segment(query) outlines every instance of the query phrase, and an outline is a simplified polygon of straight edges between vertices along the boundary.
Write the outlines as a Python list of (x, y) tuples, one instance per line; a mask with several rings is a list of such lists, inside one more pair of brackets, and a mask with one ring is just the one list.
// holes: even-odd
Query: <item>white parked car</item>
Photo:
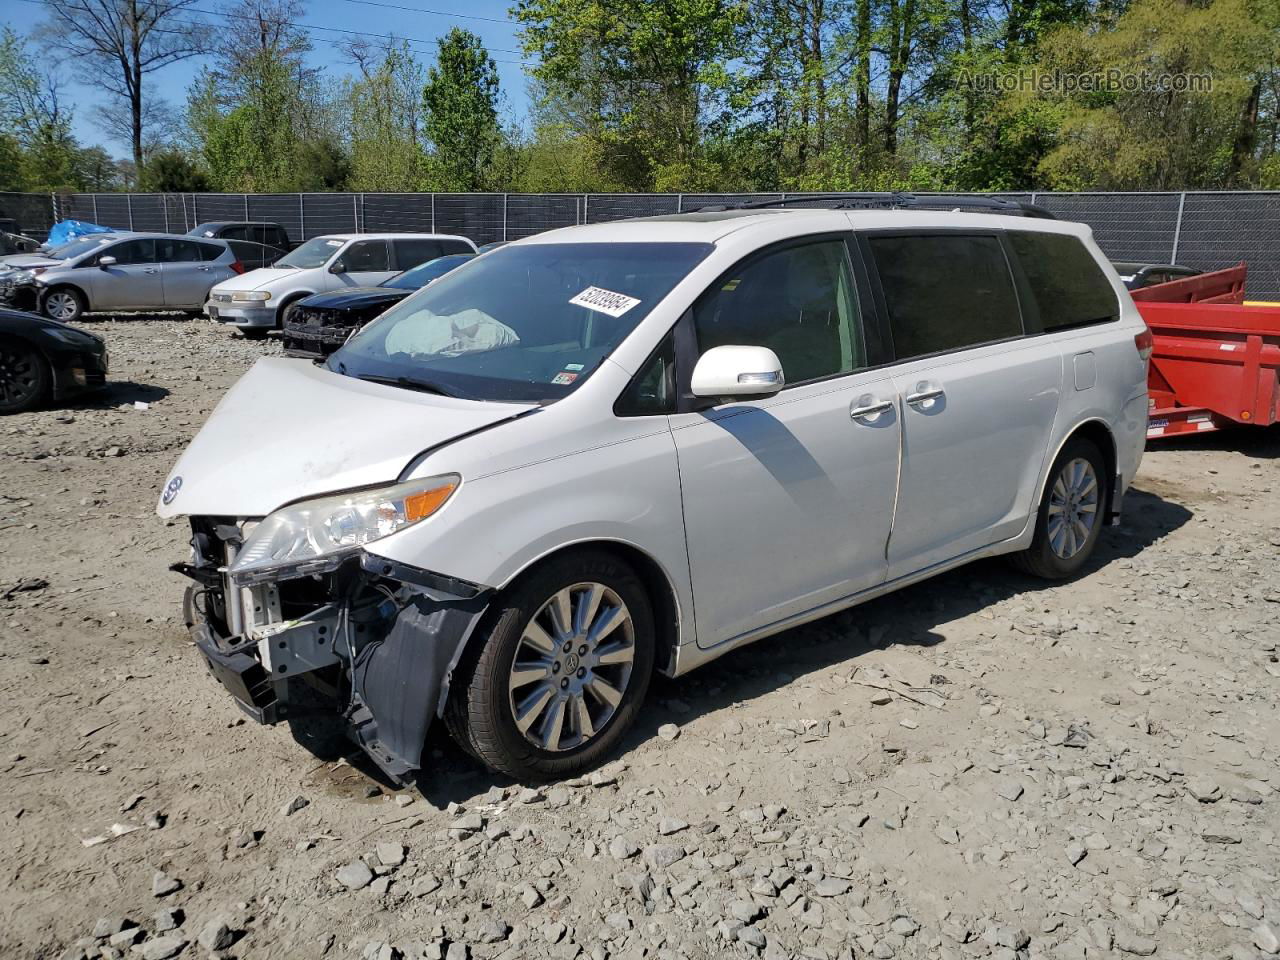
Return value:
[(286, 312), (295, 302), (317, 293), (342, 289), (374, 286), (409, 268), (450, 253), (476, 253), (475, 244), (463, 237), (441, 234), (376, 233), (372, 234), (336, 234), (311, 238), (275, 262), (272, 266), (253, 270), (211, 289), (205, 308), (206, 315), (216, 321), (238, 327), (247, 337), (259, 338), (281, 325)]
[(1010, 553), (1027, 572), (1058, 579), (1082, 569), (1140, 465), (1146, 429), (1150, 332), (1083, 224), (967, 213), (771, 210), (688, 214), (578, 227), (541, 234), (488, 253), (393, 306), (324, 363), (263, 358), (226, 396), (170, 474), (157, 510), (162, 517), (189, 516), (193, 532), (187, 614), (208, 667), (253, 717), (270, 723), (322, 702), (391, 776), (419, 769), (424, 735), (435, 716), (481, 761), (520, 779), (571, 776), (604, 758), (636, 716), (654, 670), (678, 676), (730, 650), (982, 557)]

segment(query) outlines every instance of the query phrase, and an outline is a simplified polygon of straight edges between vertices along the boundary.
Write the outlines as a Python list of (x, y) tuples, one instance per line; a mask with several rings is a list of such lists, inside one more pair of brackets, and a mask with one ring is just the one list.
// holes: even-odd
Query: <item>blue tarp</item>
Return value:
[(84, 235), (114, 232), (110, 228), (87, 222), (75, 220), (64, 220), (54, 225), (49, 231), (47, 245), (51, 248), (63, 245), (71, 240)]

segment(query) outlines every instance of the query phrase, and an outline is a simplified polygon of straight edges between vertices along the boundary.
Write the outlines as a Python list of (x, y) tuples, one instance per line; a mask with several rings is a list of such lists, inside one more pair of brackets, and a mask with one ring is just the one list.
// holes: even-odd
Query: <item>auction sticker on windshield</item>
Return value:
[(641, 302), (639, 299), (597, 287), (592, 286), (587, 288), (572, 298), (569, 302), (616, 318), (621, 316)]

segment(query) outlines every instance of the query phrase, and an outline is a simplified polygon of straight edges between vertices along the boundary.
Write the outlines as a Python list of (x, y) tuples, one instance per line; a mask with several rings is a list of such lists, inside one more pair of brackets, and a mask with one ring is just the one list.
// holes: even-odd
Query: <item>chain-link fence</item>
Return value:
[[(296, 241), (329, 233), (388, 231), (458, 233), (480, 243), (516, 239), (553, 228), (639, 216), (688, 212), (708, 205), (783, 198), (786, 194), (376, 194), (372, 193), (248, 195), (238, 194), (136, 194), (104, 193), (63, 195), (0, 194), (0, 217), (12, 217), (32, 235), (42, 236), (56, 220), (75, 218), (116, 228), (144, 231), (184, 232), (202, 222), (233, 220), (261, 220), (281, 223)], [(1165, 193), (1023, 193), (1002, 195), (1038, 203), (1062, 218), (1089, 223), (1102, 250), (1113, 259), (1182, 264), (1206, 270), (1230, 266), (1244, 259), (1249, 265), (1249, 296), (1260, 299), (1280, 299), (1280, 191)]]

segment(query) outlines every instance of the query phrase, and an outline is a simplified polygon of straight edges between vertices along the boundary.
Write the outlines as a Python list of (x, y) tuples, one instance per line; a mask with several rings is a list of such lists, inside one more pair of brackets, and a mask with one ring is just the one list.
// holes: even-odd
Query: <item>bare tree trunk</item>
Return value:
[(1246, 166), (1253, 157), (1257, 144), (1257, 132), (1262, 86), (1260, 77), (1254, 84), (1243, 106), (1236, 136), (1233, 143), (1230, 165), (1228, 172), (1227, 185), (1236, 185), (1240, 180)]
[(860, 165), (864, 167), (869, 163), (871, 142), (870, 129), (870, 82), (871, 64), (872, 0), (856, 0), (857, 5), (856, 24), (856, 37), (857, 53), (855, 86), (856, 90), (856, 115), (855, 119), (860, 157)]

